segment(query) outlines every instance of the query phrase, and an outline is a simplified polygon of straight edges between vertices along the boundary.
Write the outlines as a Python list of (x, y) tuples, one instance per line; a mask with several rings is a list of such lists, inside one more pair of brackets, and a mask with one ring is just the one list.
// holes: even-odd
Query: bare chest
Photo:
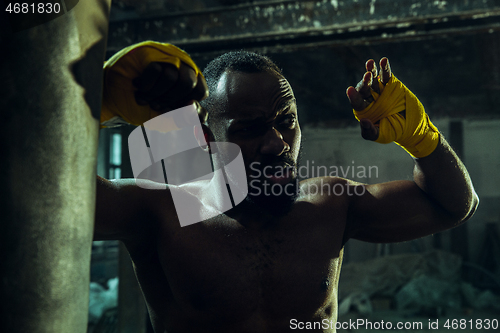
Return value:
[(341, 246), (343, 231), (343, 223), (337, 223), (333, 220), (326, 223), (316, 220), (320, 217), (304, 214), (300, 210), (279, 223), (258, 231), (250, 231), (225, 215), (190, 226), (178, 229), (175, 233), (165, 230), (169, 235), (159, 235), (159, 239), (166, 240), (159, 244), (159, 260), (169, 284), (173, 297), (180, 308), (208, 321), (214, 316), (226, 322), (233, 320), (241, 320), (250, 314), (257, 313), (272, 320), (298, 318), (329, 317), (334, 312), (341, 261)]

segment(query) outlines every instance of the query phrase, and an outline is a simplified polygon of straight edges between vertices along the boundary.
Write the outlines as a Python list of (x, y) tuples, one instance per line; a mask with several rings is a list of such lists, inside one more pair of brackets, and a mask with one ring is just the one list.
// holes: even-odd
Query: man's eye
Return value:
[(239, 130), (242, 132), (250, 132), (255, 130), (256, 128), (256, 126), (246, 126), (248, 127), (244, 127)]
[(292, 128), (294, 127), (296, 122), (296, 118), (294, 116), (290, 116), (286, 118), (279, 124), (285, 127)]

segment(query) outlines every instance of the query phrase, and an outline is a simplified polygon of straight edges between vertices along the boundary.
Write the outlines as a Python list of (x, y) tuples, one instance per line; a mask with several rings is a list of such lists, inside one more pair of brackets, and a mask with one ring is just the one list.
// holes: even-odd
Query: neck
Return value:
[(225, 213), (229, 217), (235, 220), (242, 225), (247, 228), (252, 229), (261, 229), (271, 225), (275, 221), (277, 220), (277, 217), (271, 214), (266, 210), (259, 205), (247, 199), (246, 199)]
[[(239, 202), (246, 191), (238, 187), (244, 184), (235, 182), (232, 175), (223, 174), (222, 169), (217, 169), (206, 190), (208, 190), (203, 197), (207, 198), (206, 203), (218, 208), (224, 214), (246, 227), (255, 228), (262, 228), (272, 224), (288, 213), (293, 206), (296, 197), (254, 197), (247, 193), (245, 199)], [(228, 187), (233, 198), (232, 202), (228, 202), (229, 198), (227, 194)], [(245, 176), (244, 186), (248, 186), (247, 181)], [(225, 185), (229, 182), (231, 186)], [(234, 201), (235, 206), (231, 205)], [(241, 189), (241, 193), (237, 192)]]

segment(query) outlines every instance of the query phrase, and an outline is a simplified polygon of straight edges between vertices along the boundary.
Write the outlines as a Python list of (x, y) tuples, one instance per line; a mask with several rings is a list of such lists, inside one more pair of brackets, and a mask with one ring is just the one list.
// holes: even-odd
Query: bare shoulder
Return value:
[(355, 197), (364, 195), (366, 191), (365, 184), (360, 183), (347, 179), (339, 177), (317, 177), (304, 180), (300, 182), (300, 195), (297, 201), (305, 201), (313, 205), (317, 211), (329, 221), (333, 215), (338, 219), (338, 223), (347, 219), (348, 212)]
[(108, 180), (98, 177), (97, 182), (96, 211), (94, 239), (107, 239), (130, 240), (141, 238), (146, 234), (153, 232), (160, 220), (171, 220), (175, 218), (175, 210), (172, 199), (170, 186), (146, 180), (127, 179), (113, 180)]
[(363, 184), (339, 177), (319, 177), (308, 179), (300, 182), (300, 196), (297, 201), (306, 201), (309, 212), (308, 216), (314, 217), (308, 221), (314, 220), (324, 233), (331, 240), (337, 239), (339, 244), (343, 245), (346, 241), (345, 232), (349, 216), (349, 212), (354, 196), (361, 195), (365, 190)]
[(116, 197), (116, 199), (140, 206), (151, 209), (160, 201), (164, 203), (170, 199), (171, 197), (170, 193), (172, 189), (172, 186), (147, 180), (139, 179), (121, 179), (109, 180), (99, 179), (102, 183), (101, 188), (103, 188), (107, 195)]

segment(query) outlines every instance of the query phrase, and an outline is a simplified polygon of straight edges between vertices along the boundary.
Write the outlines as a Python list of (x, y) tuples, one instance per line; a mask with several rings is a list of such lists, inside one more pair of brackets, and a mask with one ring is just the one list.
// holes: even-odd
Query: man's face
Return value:
[(301, 135), (294, 95), (290, 85), (286, 79), (280, 75), (271, 71), (266, 71), (258, 73), (246, 73), (235, 71), (227, 71), (221, 76), (217, 88), (213, 93), (220, 102), (220, 109), (216, 120), (220, 127), (217, 131), (217, 141), (223, 141), (235, 143), (240, 146), (246, 169), (249, 192), (249, 197), (264, 203), (276, 203), (278, 196), (289, 202), (291, 197), (295, 198), (296, 192), (296, 169), (301, 139)]

